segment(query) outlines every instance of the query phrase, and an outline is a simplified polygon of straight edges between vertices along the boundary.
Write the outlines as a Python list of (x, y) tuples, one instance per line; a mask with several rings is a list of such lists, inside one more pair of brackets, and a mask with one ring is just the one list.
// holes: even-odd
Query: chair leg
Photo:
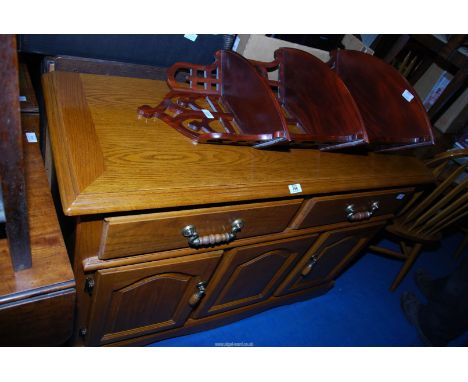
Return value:
[(465, 247), (468, 243), (468, 232), (466, 232), (464, 238), (462, 242), (457, 249), (454, 255), (454, 258), (457, 259), (463, 251)]
[(368, 247), (369, 250), (375, 252), (379, 254), (383, 254), (389, 256), (400, 259), (405, 260), (407, 259), (407, 256), (402, 253), (397, 252), (383, 247), (379, 247), (374, 245), (372, 245)]
[(410, 250), (411, 249), (404, 241), (400, 241), (400, 247), (402, 251), (403, 254), (407, 257), (409, 256)]
[(411, 250), (408, 257), (397, 276), (393, 282), (390, 288), (392, 292), (396, 289), (411, 267), (416, 259), (422, 247), (422, 244), (418, 243), (417, 242)]

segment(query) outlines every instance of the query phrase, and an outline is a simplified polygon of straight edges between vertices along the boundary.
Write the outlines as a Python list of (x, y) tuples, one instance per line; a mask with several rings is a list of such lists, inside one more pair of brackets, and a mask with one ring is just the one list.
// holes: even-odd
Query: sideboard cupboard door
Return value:
[(223, 259), (207, 289), (207, 295), (202, 301), (194, 316), (198, 318), (256, 303), (265, 300), (270, 297), (277, 287), (299, 259), (305, 254), (318, 235), (310, 235), (304, 237), (288, 239), (236, 248), (225, 253)]
[(203, 296), (198, 284), (202, 282), (208, 282), (223, 252), (212, 252), (115, 268), (97, 271), (89, 324), (85, 338), (87, 345), (99, 345), (177, 327), (182, 326), (192, 311), (194, 305), (193, 301)]
[(301, 260), (290, 274), (284, 281), (275, 293), (276, 296), (288, 294), (317, 285), (335, 278), (339, 273), (365, 245), (385, 223), (379, 222), (380, 223), (367, 224), (363, 226), (340, 229), (322, 234), (315, 244)]

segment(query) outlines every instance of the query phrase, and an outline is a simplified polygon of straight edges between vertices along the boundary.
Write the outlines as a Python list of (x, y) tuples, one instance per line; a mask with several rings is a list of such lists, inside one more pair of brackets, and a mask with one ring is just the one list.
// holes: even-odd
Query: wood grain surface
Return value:
[[(106, 269), (127, 265), (139, 264), (140, 263), (184, 256), (205, 252), (207, 248), (186, 248), (117, 258), (101, 260), (97, 256), (99, 245), (99, 238), (93, 230), (98, 229), (94, 222), (85, 222), (87, 223), (78, 225), (78, 231), (80, 232), (79, 241), (88, 243), (78, 246), (75, 255), (75, 268), (78, 275), (81, 271), (88, 272), (93, 272), (97, 270)], [(299, 230), (289, 229), (283, 232), (279, 233), (247, 238), (242, 238), (226, 244), (222, 244), (216, 247), (216, 249), (228, 251), (227, 250), (245, 246), (252, 245), (268, 241), (273, 241), (305, 236), (312, 234), (321, 233), (332, 230), (350, 227), (357, 227), (374, 222), (382, 222), (386, 221), (392, 217), (392, 215), (383, 215), (374, 217), (366, 221), (349, 223), (348, 221), (329, 225), (319, 226)], [(89, 241), (83, 239), (87, 233), (94, 238)]]
[(184, 211), (179, 211), (105, 218), (99, 254), (99, 259), (106, 259), (179, 248), (189, 248), (188, 239), (182, 235), (182, 229), (189, 225), (193, 225), (200, 236), (230, 232), (232, 222), (238, 219), (242, 219), (244, 226), (241, 231), (237, 233), (235, 240), (242, 238), (265, 235), (280, 232), (284, 230), (300, 206), (302, 199), (279, 202), (271, 202), (250, 204), (237, 206), (217, 207)]
[(305, 202), (291, 225), (293, 229), (302, 229), (311, 227), (331, 224), (348, 221), (347, 217), (348, 213), (346, 210), (347, 206), (353, 205), (356, 211), (369, 211), (372, 203), (377, 202), (380, 206), (371, 217), (393, 214), (407, 202), (415, 189), (409, 188), (404, 189), (380, 191), (352, 194), (348, 194), (336, 195), (312, 198)]
[(75, 297), (75, 288), (68, 288), (70, 289), (61, 290), (7, 304), (0, 304), (0, 346), (58, 346), (64, 344), (71, 334), (72, 328)]
[[(41, 157), (38, 143), (29, 143), (24, 139), (23, 143), (24, 148), (26, 187), (29, 216), (30, 234), (32, 257), (32, 268), (17, 272), (13, 270), (6, 240), (0, 240), (0, 304), (59, 290), (74, 287), (74, 277), (60, 230)], [(29, 131), (34, 125), (28, 124)]]
[[(160, 120), (137, 119), (137, 107), (144, 104), (154, 105), (160, 102), (169, 89), (163, 81), (68, 73), (51, 72), (44, 75), (43, 80), (47, 113), (64, 212), (68, 215), (77, 215), (198, 205), (291, 196), (288, 185), (300, 182), (303, 192), (295, 196), (429, 183), (433, 180), (431, 173), (416, 158), (370, 153), (357, 154), (345, 153), (326, 153), (311, 149), (269, 150), (256, 150), (252, 148), (203, 144), (193, 145), (191, 141)], [(90, 119), (77, 118), (82, 112), (89, 113)], [(74, 130), (86, 131), (87, 136)]]
[(31, 80), (31, 79), (27, 65), (24, 63), (20, 63), (19, 68), (19, 78), (20, 100), (20, 107), (22, 113), (39, 113), (39, 106)]
[(12, 35), (0, 35), (0, 162), (0, 184), (2, 192), (2, 203), (6, 222), (5, 231), (8, 238), (8, 244), (14, 270), (17, 271), (30, 268), (32, 263), (29, 234), (28, 212), (25, 179), (25, 172), (20, 115), (19, 97), (18, 64), (16, 37)]

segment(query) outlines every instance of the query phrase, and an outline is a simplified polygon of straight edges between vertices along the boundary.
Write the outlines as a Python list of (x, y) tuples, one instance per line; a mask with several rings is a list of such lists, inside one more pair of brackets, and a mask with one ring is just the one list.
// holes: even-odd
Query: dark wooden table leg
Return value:
[(16, 272), (31, 267), (32, 263), (31, 257), (25, 183), (20, 115), (18, 73), (18, 66), (15, 35), (0, 35), (0, 171), (6, 220), (6, 230), (13, 267)]

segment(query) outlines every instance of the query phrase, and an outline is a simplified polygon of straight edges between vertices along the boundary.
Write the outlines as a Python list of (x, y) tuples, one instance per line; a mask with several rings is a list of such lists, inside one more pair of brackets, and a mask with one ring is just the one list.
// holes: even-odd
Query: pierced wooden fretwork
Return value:
[[(215, 55), (216, 60), (213, 64), (206, 66), (187, 63), (177, 63), (168, 70), (168, 84), (171, 89), (160, 104), (155, 107), (144, 105), (138, 108), (139, 115), (148, 118), (159, 118), (195, 142), (252, 145), (259, 148), (271, 146), (290, 141), (286, 120), (268, 84), (248, 61), (236, 53), (228, 51), (218, 51)], [(177, 81), (176, 77), (181, 72), (187, 73), (184, 82)]]
[[(176, 63), (168, 71), (168, 84), (171, 90), (159, 105), (152, 107), (145, 105), (138, 108), (139, 115), (148, 118), (159, 118), (195, 142), (250, 145), (259, 148), (282, 144), (317, 148), (321, 150), (334, 150), (363, 145), (377, 151), (390, 151), (433, 144), (433, 138), (428, 118), (422, 105), (414, 90), (400, 74), (381, 60), (360, 52), (338, 51), (332, 52), (330, 62), (326, 64), (307, 52), (291, 48), (280, 48), (274, 52), (274, 60), (270, 62), (249, 61), (235, 52), (221, 50), (215, 53), (215, 63), (206, 66), (187, 63)], [(267, 74), (272, 71), (278, 71), (278, 80), (270, 80)]]

